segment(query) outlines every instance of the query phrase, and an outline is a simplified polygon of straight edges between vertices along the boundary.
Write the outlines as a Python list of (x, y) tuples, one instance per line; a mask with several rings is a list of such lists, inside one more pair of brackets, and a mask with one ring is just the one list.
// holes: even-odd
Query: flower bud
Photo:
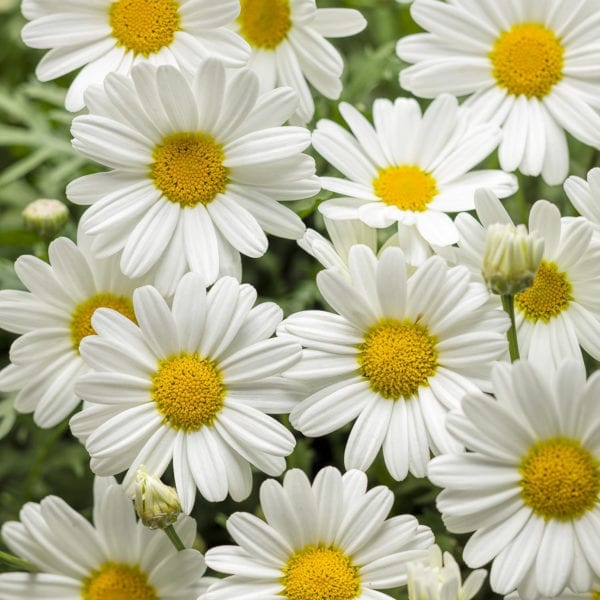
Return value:
[(134, 502), (136, 511), (145, 526), (151, 529), (163, 529), (175, 523), (181, 511), (179, 499), (175, 489), (166, 485), (158, 478), (148, 472), (142, 464), (138, 469), (136, 477)]
[(440, 548), (434, 545), (429, 549), (429, 565), (421, 562), (410, 562), (407, 567), (409, 600), (469, 600), (477, 594), (487, 575), (485, 570), (478, 570), (471, 572), (463, 586), (460, 569), (452, 556), (446, 552), (442, 555)]
[(50, 199), (39, 199), (32, 202), (23, 210), (22, 215), (26, 228), (32, 231), (42, 238), (48, 240), (53, 240), (67, 222), (69, 218), (69, 214), (67, 206), (58, 200)]
[(491, 292), (502, 295), (514, 295), (531, 286), (543, 255), (544, 245), (543, 239), (535, 233), (529, 233), (524, 225), (501, 224), (497, 223), (488, 227), (485, 251), (483, 257), (482, 274)]

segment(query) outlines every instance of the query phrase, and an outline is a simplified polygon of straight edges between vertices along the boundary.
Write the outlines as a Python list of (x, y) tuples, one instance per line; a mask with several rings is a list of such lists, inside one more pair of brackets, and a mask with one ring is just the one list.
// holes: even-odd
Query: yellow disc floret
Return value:
[(428, 205), (438, 194), (436, 179), (429, 173), (414, 165), (402, 165), (400, 166), (391, 166), (379, 169), (378, 176), (372, 182), (374, 193), (387, 205), (395, 206), (401, 210), (420, 212), (426, 211)]
[(360, 580), (358, 569), (342, 551), (334, 547), (325, 547), (310, 545), (292, 555), (283, 570), (282, 584), (284, 588), (282, 595), (288, 600), (351, 600), (360, 596), (361, 591)]
[(93, 571), (90, 577), (84, 579), (81, 594), (82, 600), (160, 600), (154, 587), (148, 583), (148, 576), (138, 566), (111, 562), (107, 562), (97, 570)]
[(540, 99), (549, 94), (552, 89), (563, 77), (564, 56), (565, 50), (560, 40), (554, 32), (537, 23), (525, 23), (515, 25), (509, 30), (502, 33), (495, 42), (489, 56), (492, 65), (493, 75), (499, 87), (504, 88), (512, 95), (524, 95), (529, 98), (534, 97)]
[(531, 446), (526, 456), (522, 459), (519, 469), (521, 476), (521, 495), (526, 505), (532, 508), (535, 513), (546, 519), (569, 520), (578, 518), (596, 506), (600, 489), (600, 462), (586, 449), (582, 447), (579, 441), (560, 437), (540, 441)]
[(417, 393), (419, 386), (428, 386), (428, 378), (435, 374), (437, 362), (436, 339), (430, 335), (427, 328), (421, 324), (391, 319), (384, 319), (365, 333), (364, 342), (358, 345), (358, 356), (359, 372), (368, 379), (371, 388), (382, 396), (389, 399), (409, 399)]
[(540, 320), (547, 322), (568, 308), (570, 302), (573, 298), (571, 294), (572, 287), (565, 273), (559, 272), (556, 263), (542, 261), (534, 278), (532, 286), (515, 296), (515, 306), (529, 320), (534, 322)]
[(96, 334), (91, 323), (91, 319), (97, 308), (109, 308), (117, 311), (137, 324), (131, 299), (125, 296), (118, 296), (112, 293), (99, 293), (78, 304), (74, 309), (71, 315), (70, 328), (71, 338), (74, 348), (78, 350), (81, 340), (87, 336)]
[(274, 49), (285, 39), (292, 25), (290, 14), (290, 0), (241, 0), (241, 10), (238, 20), (240, 27), (240, 33), (252, 47), (265, 49)]
[(145, 56), (156, 53), (163, 47), (170, 46), (174, 39), (175, 34), (180, 28), (181, 20), (179, 12), (180, 4), (175, 0), (117, 0), (109, 6), (109, 23), (112, 29), (112, 35), (117, 41), (117, 45), (122, 46), (127, 50)]
[(221, 373), (214, 362), (206, 358), (201, 358), (198, 353), (172, 356), (159, 362), (158, 368), (152, 379), (152, 396), (159, 411), (164, 416), (164, 422), (175, 429), (181, 429), (187, 432), (199, 430), (202, 426), (211, 425), (222, 408), (226, 390), (223, 384)]
[(216, 195), (225, 191), (228, 180), (229, 170), (223, 165), (224, 155), (222, 148), (211, 136), (201, 133), (183, 132), (167, 136), (154, 149), (150, 175), (156, 187), (163, 192), (167, 199), (185, 206), (193, 207), (199, 203), (206, 205), (212, 201)]

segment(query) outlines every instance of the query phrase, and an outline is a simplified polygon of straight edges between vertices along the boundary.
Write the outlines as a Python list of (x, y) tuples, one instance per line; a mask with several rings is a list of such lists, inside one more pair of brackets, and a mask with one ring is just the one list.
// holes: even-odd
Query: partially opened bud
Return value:
[(490, 226), (487, 233), (486, 246), (483, 258), (482, 274), (491, 292), (502, 295), (514, 295), (531, 286), (543, 255), (544, 245), (543, 239), (535, 233), (529, 233), (524, 225), (501, 224), (497, 223)]
[(166, 485), (158, 478), (148, 472), (142, 464), (137, 470), (135, 489), (135, 508), (144, 525), (151, 529), (163, 529), (175, 523), (181, 511), (179, 499), (175, 489)]
[(28, 229), (32, 231), (42, 238), (48, 240), (52, 240), (61, 230), (67, 222), (69, 218), (69, 214), (67, 206), (58, 200), (50, 199), (39, 199), (28, 204), (22, 213), (25, 225)]

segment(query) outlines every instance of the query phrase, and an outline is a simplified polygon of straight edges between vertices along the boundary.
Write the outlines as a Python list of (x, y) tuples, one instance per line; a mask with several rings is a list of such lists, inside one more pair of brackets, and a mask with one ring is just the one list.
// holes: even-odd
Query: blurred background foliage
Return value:
[[(98, 166), (77, 155), (71, 146), (69, 129), (73, 115), (63, 109), (63, 99), (72, 75), (46, 84), (35, 80), (35, 66), (44, 53), (26, 48), (19, 37), (24, 20), (19, 11), (19, 0), (0, 0), (0, 119), (0, 289), (18, 289), (22, 287), (13, 270), (13, 262), (21, 253), (45, 257), (46, 243), (24, 228), (21, 212), (28, 203), (39, 198), (54, 198), (65, 201), (65, 186), (76, 177), (99, 170)], [(16, 415), (12, 407), (12, 396), (0, 396), (0, 524), (17, 517), (23, 503), (40, 500), (48, 494), (58, 495), (90, 518), (92, 480), (87, 453), (69, 433), (67, 421), (49, 431), (36, 427), (30, 415)], [(407, 6), (391, 0), (318, 0), (318, 7), (344, 7), (360, 9), (370, 24), (364, 32), (351, 38), (332, 41), (345, 57), (344, 90), (341, 99), (350, 103), (370, 117), (372, 102), (379, 97), (393, 98), (408, 94), (398, 87), (398, 74), (403, 65), (395, 54), (395, 43), (400, 37), (418, 31)], [(244, 280), (255, 285), (261, 298), (279, 302), (286, 314), (308, 308), (323, 308), (314, 280), (321, 267), (292, 241), (271, 238), (269, 252), (259, 260), (244, 260)], [(380, 457), (368, 471), (371, 484), (387, 484), (397, 495), (393, 513), (412, 513), (435, 531), (437, 542), (459, 560), (466, 537), (448, 535), (435, 508), (436, 489), (427, 481), (411, 477), (400, 483), (391, 480)], [(242, 504), (228, 500), (214, 505), (198, 500), (193, 516), (197, 519), (200, 549), (230, 541), (223, 526), (227, 516), (238, 510), (258, 512), (258, 487), (264, 476), (256, 473), (253, 494)], [(322, 439), (299, 439), (294, 453), (288, 458), (288, 467), (300, 467), (310, 476), (329, 463), (343, 469), (343, 451), (349, 427)], [(574, 214), (560, 186), (548, 187), (538, 178), (520, 177), (521, 191), (505, 203), (516, 222), (526, 221), (530, 205), (540, 197), (557, 203), (563, 215)], [(582, 176), (597, 163), (598, 155), (571, 139), (571, 173)], [(324, 230), (315, 206), (329, 194), (324, 192), (316, 198), (290, 203), (310, 227)], [(315, 122), (325, 117), (343, 124), (336, 102), (317, 97)], [(70, 204), (71, 219), (61, 234), (74, 239), (81, 208)], [(0, 367), (8, 362), (8, 350), (14, 336), (0, 330)], [(327, 174), (331, 168), (315, 155), (319, 174)], [(493, 154), (482, 167), (498, 168), (497, 157)], [(498, 598), (486, 587), (479, 594), (478, 598)], [(405, 590), (391, 592), (396, 599), (406, 598)], [(166, 472), (165, 481), (170, 482), (173, 474)], [(390, 232), (381, 232), (384, 239)]]

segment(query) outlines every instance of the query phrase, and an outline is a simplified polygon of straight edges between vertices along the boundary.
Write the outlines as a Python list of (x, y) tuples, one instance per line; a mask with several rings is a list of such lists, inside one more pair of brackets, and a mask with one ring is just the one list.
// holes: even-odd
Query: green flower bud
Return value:
[(514, 295), (531, 286), (543, 255), (544, 245), (544, 240), (535, 233), (529, 233), (524, 225), (515, 226), (511, 224), (493, 224), (488, 229), (486, 241), (486, 246), (483, 258), (482, 273), (489, 289), (493, 293), (501, 295)]
[(163, 529), (175, 523), (181, 511), (179, 499), (175, 489), (166, 485), (158, 478), (148, 472), (142, 464), (137, 470), (135, 489), (135, 498), (134, 502), (137, 513), (144, 525), (150, 529)]
[(67, 206), (59, 200), (49, 199), (39, 199), (29, 204), (23, 211), (22, 214), (26, 228), (32, 231), (42, 238), (48, 240), (52, 240), (61, 230), (67, 222), (69, 218), (69, 214)]

